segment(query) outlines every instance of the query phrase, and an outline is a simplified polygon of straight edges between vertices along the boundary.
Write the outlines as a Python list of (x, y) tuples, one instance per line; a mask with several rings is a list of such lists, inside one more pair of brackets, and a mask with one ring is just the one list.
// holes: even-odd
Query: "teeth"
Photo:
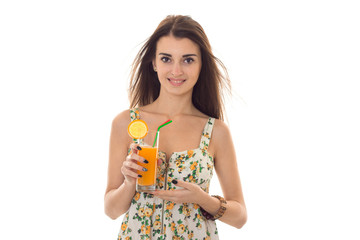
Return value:
[(185, 80), (172, 80), (168, 79), (171, 81), (177, 84), (180, 83), (181, 83)]

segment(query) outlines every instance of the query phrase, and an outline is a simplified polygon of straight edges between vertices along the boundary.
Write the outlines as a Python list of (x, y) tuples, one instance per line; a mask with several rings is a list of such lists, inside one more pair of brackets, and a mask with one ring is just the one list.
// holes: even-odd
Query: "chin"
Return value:
[(192, 92), (193, 90), (192, 88), (188, 89), (187, 87), (187, 89), (183, 88), (181, 90), (181, 88), (165, 87), (165, 89), (164, 89), (167, 93), (167, 95), (180, 96), (184, 96), (188, 95), (192, 96)]

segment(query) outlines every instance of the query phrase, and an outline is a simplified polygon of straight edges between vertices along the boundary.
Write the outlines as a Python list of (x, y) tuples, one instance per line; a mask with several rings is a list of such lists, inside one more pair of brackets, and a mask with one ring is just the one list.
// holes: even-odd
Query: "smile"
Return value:
[(167, 78), (168, 81), (174, 86), (179, 86), (183, 84), (186, 80), (185, 79), (181, 79)]

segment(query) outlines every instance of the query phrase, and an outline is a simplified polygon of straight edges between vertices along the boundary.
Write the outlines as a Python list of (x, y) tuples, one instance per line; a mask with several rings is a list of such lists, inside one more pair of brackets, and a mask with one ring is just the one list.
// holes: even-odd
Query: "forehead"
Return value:
[(200, 55), (200, 49), (198, 45), (194, 42), (191, 40), (187, 38), (175, 38), (175, 37), (171, 35), (169, 36), (164, 36), (159, 39), (157, 43), (156, 50), (157, 53), (167, 53), (173, 55), (174, 55), (195, 54)]

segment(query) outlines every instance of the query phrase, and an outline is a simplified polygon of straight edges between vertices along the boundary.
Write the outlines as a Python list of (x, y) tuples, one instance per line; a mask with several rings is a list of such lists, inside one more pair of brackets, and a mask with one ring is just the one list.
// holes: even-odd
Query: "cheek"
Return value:
[(159, 80), (161, 81), (167, 78), (167, 75), (165, 71), (159, 71), (157, 72)]
[(191, 71), (191, 76), (197, 80), (200, 74), (201, 69), (201, 65), (200, 67), (194, 67)]
[(171, 73), (171, 67), (168, 66), (164, 64), (160, 66), (159, 66), (157, 71), (160, 78), (160, 76), (166, 76), (170, 71)]

